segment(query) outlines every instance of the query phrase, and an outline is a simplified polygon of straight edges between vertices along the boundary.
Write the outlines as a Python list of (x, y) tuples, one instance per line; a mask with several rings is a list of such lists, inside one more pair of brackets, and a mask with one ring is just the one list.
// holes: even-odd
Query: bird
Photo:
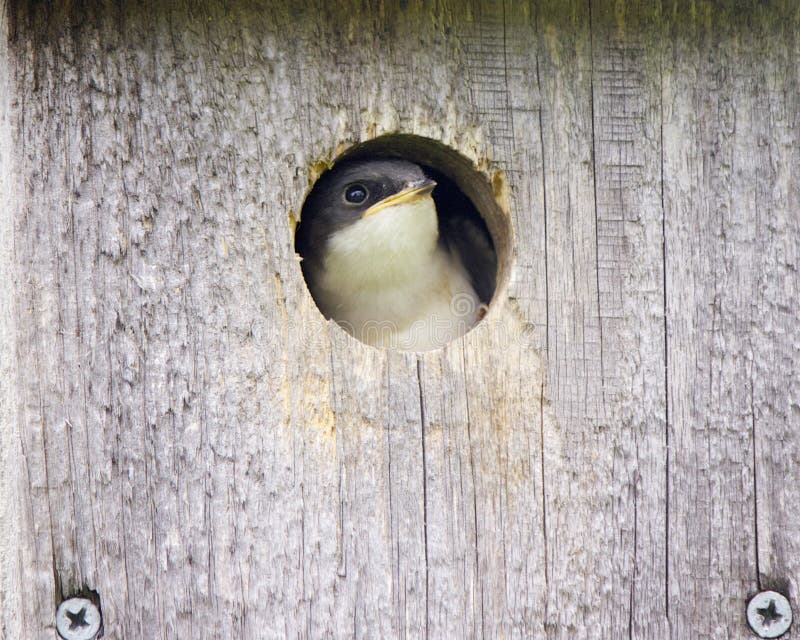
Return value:
[(495, 286), (496, 258), (486, 225), (463, 194), (450, 183), (443, 192), (447, 202), (459, 211), (438, 212), (433, 194), (438, 185), (419, 164), (400, 158), (365, 158), (338, 162), (315, 183), (302, 209), (296, 236), (296, 247), (307, 284), (320, 311), (358, 339), (375, 347), (411, 351), (429, 351), (465, 334), (483, 317)]

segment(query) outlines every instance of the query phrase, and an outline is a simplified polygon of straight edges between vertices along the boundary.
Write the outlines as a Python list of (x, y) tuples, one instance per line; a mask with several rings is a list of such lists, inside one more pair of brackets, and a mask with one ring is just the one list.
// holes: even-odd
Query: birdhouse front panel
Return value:
[[(320, 3), (5, 3), (0, 15), (0, 274), (8, 294), (0, 312), (0, 451), (4, 494), (0, 499), (0, 600), (12, 614), (0, 622), (0, 636), (44, 639), (89, 629), (108, 638), (275, 638), (288, 637), (729, 638), (789, 616), (800, 572), (800, 458), (797, 295), (798, 279), (798, 13), (790, 3), (699, 2), (690, 7), (615, 1)], [(766, 617), (748, 619), (747, 603), (763, 601)]]

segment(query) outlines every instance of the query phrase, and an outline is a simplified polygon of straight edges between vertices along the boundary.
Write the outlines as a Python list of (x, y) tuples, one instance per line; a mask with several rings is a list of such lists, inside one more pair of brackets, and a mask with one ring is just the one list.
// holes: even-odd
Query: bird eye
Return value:
[(364, 185), (357, 183), (348, 186), (345, 191), (345, 199), (348, 203), (357, 204), (363, 203), (368, 198), (368, 190)]

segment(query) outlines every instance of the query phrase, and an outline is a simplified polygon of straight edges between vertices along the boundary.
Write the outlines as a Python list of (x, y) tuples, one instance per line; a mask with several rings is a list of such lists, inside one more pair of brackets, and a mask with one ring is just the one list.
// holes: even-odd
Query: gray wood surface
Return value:
[(10, 110), (11, 96), (9, 54), (7, 46), (7, 12), (0, 9), (0, 612), (14, 612), (10, 615), (0, 615), (0, 638), (20, 637), (20, 616), (26, 608), (21, 591), (23, 577), (20, 554), (16, 542), (21, 531), (20, 510), (22, 495), (29, 490), (25, 485), (20, 462), (21, 454), (21, 441), (18, 421), (17, 378), (14, 301), (15, 270), (14, 247), (15, 211), (17, 206), (15, 185), (17, 176), (13, 161), (14, 156), (13, 125)]
[[(0, 610), (0, 638), (54, 638), (54, 610), (62, 597), (88, 587), (100, 593), (107, 638), (673, 638), (746, 638), (745, 601), (762, 587), (787, 592), (800, 616), (800, 311), (800, 9), (795, 2), (551, 0), (530, 3), (204, 2), (0, 3), (0, 120)], [(419, 355), (377, 351), (322, 321), (304, 284), (291, 237), (310, 179), (323, 163), (354, 143), (397, 131), (438, 139), (463, 154), (506, 191), (514, 235), (509, 269), (484, 324), (443, 350)]]

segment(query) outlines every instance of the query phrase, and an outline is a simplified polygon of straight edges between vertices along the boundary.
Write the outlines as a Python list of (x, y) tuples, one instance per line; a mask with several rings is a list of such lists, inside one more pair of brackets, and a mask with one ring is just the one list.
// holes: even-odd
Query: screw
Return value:
[(100, 637), (100, 633), (102, 629), (102, 617), (97, 604), (88, 598), (82, 597), (71, 597), (61, 602), (56, 612), (56, 628), (60, 637), (65, 640), (95, 640)]
[(781, 594), (774, 591), (763, 591), (756, 594), (749, 602), (747, 608), (747, 617), (748, 623), (757, 636), (761, 638), (776, 638), (786, 633), (792, 622), (792, 612), (790, 604), (787, 598)]

